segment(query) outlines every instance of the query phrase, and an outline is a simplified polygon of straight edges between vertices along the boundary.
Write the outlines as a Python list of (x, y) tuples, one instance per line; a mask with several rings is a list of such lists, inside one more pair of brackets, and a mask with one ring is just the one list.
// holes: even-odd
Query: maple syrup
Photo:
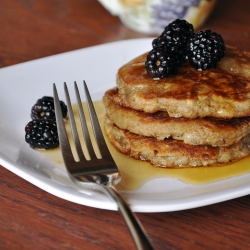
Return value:
[[(125, 191), (134, 190), (140, 188), (143, 184), (152, 179), (161, 177), (162, 178), (174, 178), (192, 185), (200, 185), (218, 181), (249, 173), (250, 173), (250, 157), (247, 157), (235, 163), (222, 166), (196, 167), (188, 168), (163, 168), (152, 166), (150, 163), (137, 160), (122, 154), (119, 152), (106, 140), (108, 146), (115, 161), (116, 162), (122, 177), (120, 182), (117, 187), (120, 190)], [(40, 151), (45, 158), (58, 165), (63, 167), (64, 163), (61, 154), (60, 148), (50, 150)], [(105, 115), (105, 109), (101, 101), (93, 102), (100, 122), (102, 125)], [(73, 111), (77, 117), (77, 105), (73, 105)], [(77, 126), (79, 131), (81, 130), (80, 125), (80, 120), (76, 119)], [(68, 132), (70, 129), (69, 121), (66, 121), (66, 128)], [(90, 120), (86, 122), (90, 125)], [(69, 141), (73, 141), (71, 137)], [(86, 109), (85, 104), (83, 109)]]

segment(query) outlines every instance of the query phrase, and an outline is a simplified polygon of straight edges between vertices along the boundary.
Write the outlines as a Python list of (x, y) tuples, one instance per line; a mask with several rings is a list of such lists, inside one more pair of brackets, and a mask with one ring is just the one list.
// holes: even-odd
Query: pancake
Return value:
[(199, 145), (195, 146), (187, 144), (182, 141), (171, 139), (158, 140), (153, 137), (144, 137), (119, 128), (106, 116), (104, 123), (104, 126), (106, 134), (111, 143), (121, 152), (126, 155), (139, 160), (149, 161), (152, 165), (171, 168), (176, 167), (178, 168), (183, 167), (213, 166), (227, 163), (231, 163), (249, 155), (250, 153), (250, 135), (247, 135), (238, 142), (228, 147), (215, 147), (204, 145)]
[(246, 116), (250, 116), (250, 52), (240, 51), (234, 47), (227, 46), (224, 58), (220, 61), (215, 69), (199, 71), (192, 67), (187, 62), (178, 67), (176, 74), (159, 80), (153, 80), (146, 72), (145, 63), (148, 52), (132, 60), (120, 68), (117, 75), (117, 82), (122, 105), (138, 110), (150, 113), (154, 113), (158, 111), (167, 111), (170, 117), (184, 117), (188, 118), (207, 117), (228, 118)]
[(103, 98), (104, 105), (107, 113), (110, 118), (115, 125), (122, 129), (124, 129), (136, 134), (151, 137), (155, 137), (161, 140), (172, 137), (173, 139), (182, 140), (187, 144), (196, 145), (229, 146), (241, 140), (245, 136), (250, 133), (250, 117), (244, 117), (228, 119), (211, 118), (210, 117), (190, 119), (184, 118), (174, 118), (169, 116), (167, 112), (159, 111), (155, 113), (147, 113), (122, 106), (117, 87), (106, 92)]

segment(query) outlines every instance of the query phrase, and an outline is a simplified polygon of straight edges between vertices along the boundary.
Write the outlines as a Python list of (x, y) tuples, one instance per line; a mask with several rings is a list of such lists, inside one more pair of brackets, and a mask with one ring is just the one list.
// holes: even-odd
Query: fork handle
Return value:
[(145, 232), (144, 231), (142, 226), (136, 216), (132, 211), (127, 203), (126, 203), (121, 194), (118, 193), (113, 187), (107, 186), (102, 185), (104, 189), (112, 198), (117, 204), (120, 211), (127, 225), (134, 240), (136, 246), (138, 250), (152, 250), (154, 249), (149, 240)]

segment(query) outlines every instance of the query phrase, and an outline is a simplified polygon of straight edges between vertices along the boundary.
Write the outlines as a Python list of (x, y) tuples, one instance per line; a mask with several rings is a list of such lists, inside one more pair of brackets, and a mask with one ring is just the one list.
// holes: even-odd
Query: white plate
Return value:
[[(150, 49), (152, 39), (146, 39), (137, 39), (110, 43), (66, 53), (8, 67), (0, 70), (0, 100), (1, 104), (0, 117), (0, 164), (14, 173), (44, 190), (54, 195), (73, 202), (94, 207), (113, 210), (117, 209), (115, 204), (105, 196), (92, 190), (81, 190), (70, 182), (64, 169), (43, 158), (41, 154), (30, 148), (24, 141), (24, 127), (29, 120), (30, 109), (36, 100), (44, 95), (52, 95), (52, 84), (56, 82), (60, 96), (64, 96), (61, 84), (65, 81), (69, 83), (87, 81), (93, 100), (100, 100), (105, 90), (114, 86), (117, 69), (129, 60)], [(193, 186), (171, 178), (161, 178), (150, 181), (137, 191), (125, 193), (133, 210), (139, 212), (154, 212), (173, 211), (193, 208), (215, 203), (250, 194), (250, 173), (241, 176), (205, 185)]]

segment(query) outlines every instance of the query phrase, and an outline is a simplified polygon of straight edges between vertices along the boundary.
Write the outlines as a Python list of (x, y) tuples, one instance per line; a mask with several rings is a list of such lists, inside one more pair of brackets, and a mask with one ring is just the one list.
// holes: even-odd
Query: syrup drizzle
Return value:
[[(112, 155), (120, 171), (122, 177), (120, 182), (117, 187), (121, 191), (131, 191), (140, 188), (143, 184), (152, 179), (161, 177), (162, 178), (173, 178), (178, 179), (190, 185), (200, 185), (218, 181), (249, 173), (250, 173), (250, 157), (247, 157), (235, 163), (222, 166), (199, 167), (185, 168), (161, 168), (153, 166), (150, 163), (137, 160), (122, 154), (119, 152), (106, 140)], [(46, 159), (62, 167), (63, 167), (63, 160), (61, 154), (60, 148), (44, 151), (39, 151)], [(99, 101), (94, 103), (95, 108), (100, 122), (102, 125), (105, 115), (105, 109), (101, 101)], [(77, 106), (73, 104), (73, 110), (76, 115), (77, 113)], [(69, 120), (66, 123), (67, 130), (70, 130), (69, 125)], [(80, 131), (80, 121), (76, 120), (79, 129)]]

